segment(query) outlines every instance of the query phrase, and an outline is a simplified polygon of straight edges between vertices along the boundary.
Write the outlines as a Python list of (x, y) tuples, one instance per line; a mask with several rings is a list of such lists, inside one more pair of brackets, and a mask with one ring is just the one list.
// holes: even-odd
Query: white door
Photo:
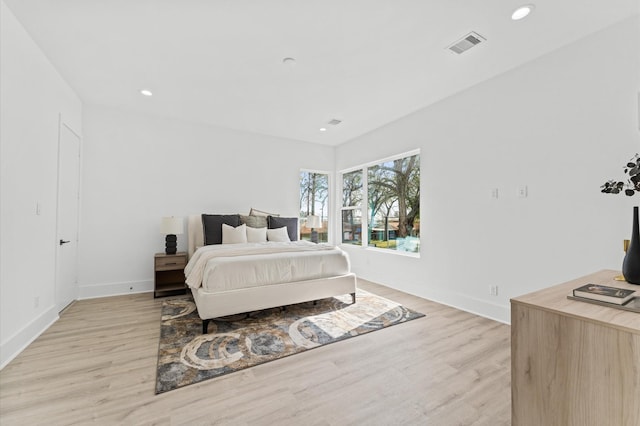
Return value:
[(56, 284), (56, 303), (58, 311), (61, 311), (77, 298), (78, 293), (77, 272), (77, 255), (79, 204), (80, 152), (80, 137), (61, 121), (59, 132), (58, 173), (57, 229)]

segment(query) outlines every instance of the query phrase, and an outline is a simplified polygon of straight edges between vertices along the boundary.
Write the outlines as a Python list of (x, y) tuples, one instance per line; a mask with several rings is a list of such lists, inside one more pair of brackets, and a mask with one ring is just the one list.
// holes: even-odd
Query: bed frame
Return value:
[[(211, 319), (229, 315), (317, 300), (340, 295), (351, 294), (353, 304), (356, 300), (356, 290), (357, 282), (355, 274), (349, 272), (348, 274), (319, 279), (291, 282), (219, 292), (207, 292), (201, 287), (197, 289), (191, 289), (197, 308), (198, 314), (203, 322), (203, 334), (207, 333), (208, 324)], [(201, 215), (190, 215), (188, 219), (188, 256), (192, 256), (196, 248), (204, 245), (203, 229)]]

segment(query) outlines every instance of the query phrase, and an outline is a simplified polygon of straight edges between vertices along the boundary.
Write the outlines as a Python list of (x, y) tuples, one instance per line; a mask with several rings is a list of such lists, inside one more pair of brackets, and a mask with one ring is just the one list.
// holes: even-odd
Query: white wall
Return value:
[[(87, 105), (84, 111), (83, 175), (79, 281), (81, 298), (151, 290), (153, 286), (153, 253), (164, 251), (164, 237), (159, 230), (161, 216), (185, 216), (196, 213), (235, 213), (248, 214), (251, 207), (297, 218), (299, 207), (299, 172), (301, 168), (334, 170), (334, 148), (188, 123)], [(186, 250), (186, 235), (178, 235), (178, 250)]]
[[(57, 163), (59, 116), (77, 133), (81, 132), (81, 102), (25, 31), (4, 3), (0, 1), (0, 177), (0, 365), (4, 365), (57, 318), (55, 299), (56, 211), (57, 189)], [(41, 204), (41, 215), (36, 215), (36, 203)]]
[[(248, 212), (250, 206), (293, 216), (298, 212), (298, 169), (332, 170), (345, 168), (415, 148), (422, 149), (422, 253), (419, 259), (349, 248), (354, 269), (361, 277), (508, 322), (508, 298), (603, 268), (619, 268), (622, 260), (621, 240), (629, 237), (632, 205), (639, 203), (636, 199), (599, 194), (598, 187), (606, 178), (622, 176), (621, 165), (639, 149), (637, 93), (640, 89), (639, 18), (626, 21), (334, 149), (320, 146), (128, 113), (95, 106), (85, 107), (1, 1), (0, 159), (1, 163), (0, 270), (0, 360), (1, 366), (58, 317), (55, 311), (56, 171), (59, 114), (77, 133), (83, 132), (83, 166), (79, 257), (81, 298), (152, 289), (152, 254), (163, 250), (164, 238), (158, 231), (160, 216), (199, 213)], [(528, 185), (529, 197), (521, 200), (514, 195), (519, 185)], [(489, 285), (500, 285), (498, 297), (488, 296)], [(491, 199), (491, 188), (500, 188), (500, 199)], [(185, 235), (179, 237), (179, 249), (185, 249)], [(41, 216), (35, 214), (36, 202), (42, 206)]]
[[(338, 147), (336, 155), (337, 170), (416, 148), (421, 148), (421, 214), (422, 246), (420, 259), (382, 254), (364, 249), (349, 248), (355, 272), (362, 277), (415, 294), (508, 322), (510, 298), (605, 268), (620, 269), (623, 257), (622, 240), (630, 237), (632, 206), (640, 204), (640, 196), (631, 197), (600, 194), (599, 186), (609, 178), (623, 178), (622, 166), (639, 150), (638, 95), (640, 89), (640, 23), (636, 16), (609, 28)], [(529, 196), (521, 199), (515, 195), (520, 184), (528, 186)], [(488, 295), (491, 284), (500, 286), (498, 297)], [(499, 188), (499, 199), (491, 199), (492, 188)]]

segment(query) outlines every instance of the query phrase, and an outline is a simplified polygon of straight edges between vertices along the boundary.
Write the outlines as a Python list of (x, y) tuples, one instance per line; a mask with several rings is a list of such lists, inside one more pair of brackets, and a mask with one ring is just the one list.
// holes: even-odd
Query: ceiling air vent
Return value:
[(472, 32), (467, 35), (453, 44), (447, 48), (458, 54), (460, 54), (486, 40), (487, 39), (475, 32)]
[(338, 119), (332, 119), (327, 123), (330, 125), (336, 126), (337, 125), (341, 123), (342, 121)]

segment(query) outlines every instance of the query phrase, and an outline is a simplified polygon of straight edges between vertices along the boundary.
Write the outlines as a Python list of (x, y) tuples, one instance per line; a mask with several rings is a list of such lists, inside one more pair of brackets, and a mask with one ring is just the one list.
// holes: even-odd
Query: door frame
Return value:
[[(65, 309), (69, 305), (59, 306), (63, 302), (58, 299), (59, 275), (59, 271), (60, 251), (59, 242), (61, 227), (60, 217), (61, 199), (61, 181), (60, 177), (61, 167), (61, 140), (63, 127), (77, 137), (79, 142), (78, 149), (78, 170), (77, 181), (78, 187), (77, 220), (75, 224), (76, 238), (76, 256), (73, 260), (76, 276), (78, 275), (78, 261), (80, 233), (80, 208), (82, 188), (81, 186), (82, 182), (82, 159), (83, 149), (82, 137), (71, 125), (64, 121), (62, 114), (59, 114), (57, 150), (57, 160), (56, 175), (57, 179), (56, 188), (56, 231), (54, 243), (55, 251), (55, 279), (54, 294), (55, 306), (58, 313)], [(75, 297), (71, 302), (77, 300), (79, 293), (79, 287), (77, 279), (76, 282), (76, 288), (74, 289)]]

